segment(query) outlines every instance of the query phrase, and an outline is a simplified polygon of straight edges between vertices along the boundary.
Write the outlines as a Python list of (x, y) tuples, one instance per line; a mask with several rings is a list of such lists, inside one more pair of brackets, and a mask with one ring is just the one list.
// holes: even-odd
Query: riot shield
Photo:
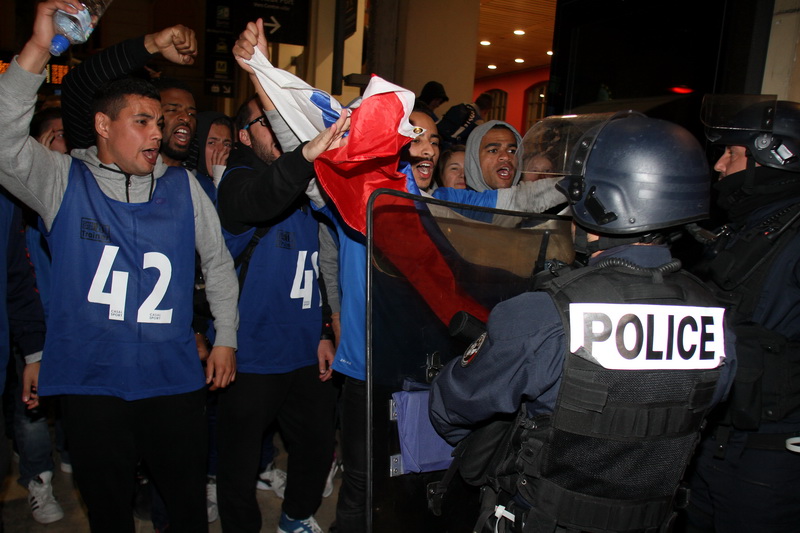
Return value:
[(367, 395), (369, 468), (367, 494), (368, 531), (383, 532), (471, 532), (478, 515), (478, 488), (467, 485), (457, 475), (449, 485), (438, 515), (428, 509), (427, 487), (444, 477), (452, 449), (434, 433), (427, 416), (427, 388), (441, 366), (461, 354), (481, 332), (492, 308), (499, 302), (531, 289), (536, 273), (547, 269), (556, 262), (572, 263), (574, 256), (569, 218), (502, 211), (459, 205), (382, 188), (371, 195), (367, 215)]

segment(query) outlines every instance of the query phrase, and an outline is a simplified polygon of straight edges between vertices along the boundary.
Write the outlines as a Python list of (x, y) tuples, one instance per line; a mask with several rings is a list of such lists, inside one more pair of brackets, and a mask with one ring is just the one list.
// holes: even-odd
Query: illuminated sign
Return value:
[(46, 68), (46, 82), (49, 83), (59, 85), (62, 83), (64, 77), (70, 70), (69, 66), (65, 65), (48, 64)]
[[(46, 83), (56, 85), (61, 85), (64, 77), (69, 71), (70, 69), (69, 65), (48, 64), (45, 69), (46, 79)], [(0, 60), (0, 74), (5, 73), (10, 65), (10, 62)]]

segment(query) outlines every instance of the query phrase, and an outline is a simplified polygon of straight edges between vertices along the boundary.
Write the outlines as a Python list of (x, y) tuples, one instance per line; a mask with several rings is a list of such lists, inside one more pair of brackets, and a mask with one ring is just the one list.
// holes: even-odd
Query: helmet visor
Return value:
[[(594, 114), (553, 116), (541, 120), (532, 126), (525, 135), (522, 142), (520, 161), (524, 179), (535, 179), (543, 177), (557, 177), (575, 173), (580, 174), (580, 170), (575, 168), (574, 161), (578, 146), (587, 132), (610, 119), (615, 114), (611, 113)], [(539, 175), (535, 177), (525, 176), (530, 174)]]
[(701, 111), (701, 120), (706, 128), (706, 135), (711, 142), (719, 142), (726, 144), (726, 137), (735, 136), (737, 132), (760, 132), (771, 133), (773, 129), (777, 95), (706, 95), (703, 100)]

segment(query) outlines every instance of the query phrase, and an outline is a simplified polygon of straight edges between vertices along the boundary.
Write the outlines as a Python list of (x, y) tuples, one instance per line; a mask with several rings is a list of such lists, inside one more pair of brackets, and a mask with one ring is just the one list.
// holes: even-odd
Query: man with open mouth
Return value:
[(518, 183), (521, 175), (520, 171), (517, 167), (517, 150), (521, 143), (521, 136), (510, 124), (500, 121), (489, 121), (474, 129), (467, 141), (465, 169), (467, 186), (472, 189), (480, 192), (508, 188)]
[(424, 112), (421, 107), (415, 106), (409, 118), (410, 123), (419, 129), (419, 135), (408, 145), (402, 150), (401, 159), (409, 163), (415, 181), (419, 189), (424, 193), (429, 192), (434, 184), (433, 179), (439, 156), (439, 135), (435, 124), (429, 115)]
[(196, 131), (197, 125), (195, 100), (188, 86), (177, 80), (156, 80), (155, 84), (160, 93), (162, 110), (164, 121), (162, 132), (163, 137), (161, 147), (162, 160), (169, 166), (182, 166), (189, 156), (191, 143)]

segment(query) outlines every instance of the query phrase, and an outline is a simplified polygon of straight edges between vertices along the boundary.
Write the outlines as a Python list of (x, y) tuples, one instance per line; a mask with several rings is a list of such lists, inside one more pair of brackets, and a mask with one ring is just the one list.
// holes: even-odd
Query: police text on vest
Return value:
[(723, 324), (724, 308), (637, 304), (571, 303), (570, 308), (570, 352), (575, 353), (582, 349), (605, 368), (622, 370), (695, 369), (717, 368), (725, 357), (724, 329)]

